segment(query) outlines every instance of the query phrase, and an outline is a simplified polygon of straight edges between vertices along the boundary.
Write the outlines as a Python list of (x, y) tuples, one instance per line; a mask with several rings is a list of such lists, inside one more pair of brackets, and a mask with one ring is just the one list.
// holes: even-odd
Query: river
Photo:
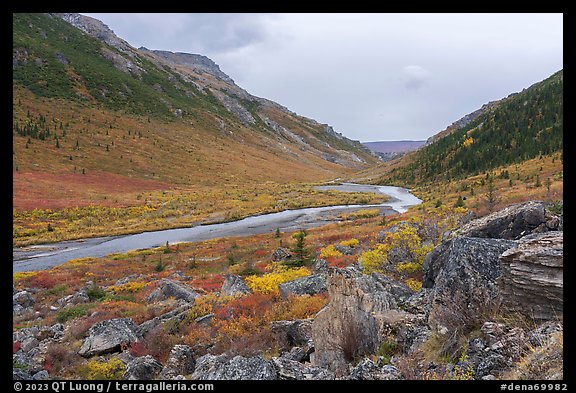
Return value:
[(346, 192), (371, 192), (389, 195), (391, 199), (383, 204), (363, 205), (346, 205), (298, 209), (253, 216), (230, 222), (148, 232), (110, 237), (102, 237), (17, 248), (13, 248), (13, 272), (45, 270), (73, 259), (88, 257), (98, 258), (111, 254), (162, 246), (167, 243), (192, 242), (226, 237), (255, 235), (275, 231), (277, 228), (284, 232), (321, 226), (338, 220), (339, 214), (360, 209), (373, 208), (381, 208), (382, 214), (405, 213), (409, 207), (423, 202), (402, 187), (366, 185), (350, 183), (344, 183), (339, 185), (317, 186), (321, 190), (334, 190)]

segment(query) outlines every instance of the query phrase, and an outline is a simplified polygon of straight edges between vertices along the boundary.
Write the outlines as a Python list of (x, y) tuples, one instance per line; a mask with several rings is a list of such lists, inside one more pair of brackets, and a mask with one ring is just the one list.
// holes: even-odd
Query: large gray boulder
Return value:
[(499, 259), (500, 255), (508, 249), (515, 246), (517, 242), (509, 240), (463, 237), (453, 239), (439, 246), (441, 251), (428, 263), (435, 268), (425, 270), (424, 282), (428, 285), (433, 284), (428, 300), (428, 323), (436, 331), (442, 334), (453, 333), (467, 329), (478, 323), (478, 318), (482, 318), (483, 314), (495, 310), (501, 300), (500, 294), (496, 280), (501, 274)]
[(383, 338), (406, 324), (414, 322), (416, 317), (399, 309), (398, 301), (385, 287), (380, 281), (373, 276), (363, 275), (354, 269), (333, 269), (328, 277), (327, 285), (329, 301), (328, 305), (318, 312), (312, 324), (312, 337), (316, 351), (311, 356), (311, 361), (313, 365), (326, 368), (340, 375), (348, 371), (348, 363), (359, 356), (375, 353)]
[(241, 277), (237, 275), (230, 274), (226, 274), (224, 282), (221, 289), (222, 296), (241, 296), (252, 292)]
[(500, 256), (500, 265), (502, 272), (498, 284), (502, 295), (503, 305), (507, 310), (521, 313), (538, 320), (555, 320), (563, 318), (563, 231), (559, 231), (527, 236), (521, 239), (517, 246), (506, 251)]
[(35, 300), (29, 291), (23, 290), (25, 291), (16, 292), (13, 296), (13, 315), (20, 315), (26, 312), (30, 311), (35, 302)]
[(192, 379), (197, 380), (274, 380), (278, 378), (277, 372), (273, 364), (259, 356), (246, 358), (241, 356), (236, 356), (231, 359), (226, 355), (215, 355), (207, 354), (197, 359), (195, 371), (192, 375)]
[(184, 376), (193, 373), (196, 364), (192, 349), (189, 345), (175, 345), (171, 351), (160, 375), (160, 379), (174, 379), (179, 376)]
[(195, 299), (200, 295), (192, 289), (184, 285), (176, 283), (166, 278), (160, 280), (157, 287), (146, 299), (148, 302), (152, 302), (163, 301), (172, 298), (177, 299), (181, 299), (194, 304)]
[(286, 320), (274, 321), (270, 323), (270, 328), (273, 333), (277, 334), (278, 338), (284, 343), (286, 343), (289, 347), (298, 346), (303, 346), (308, 345), (312, 338), (312, 324), (313, 318), (306, 319)]
[(138, 357), (134, 359), (127, 364), (126, 369), (123, 375), (122, 379), (127, 380), (151, 380), (157, 378), (159, 374), (162, 370), (162, 365), (155, 359), (149, 355), (145, 355), (147, 356)]
[(284, 299), (288, 298), (289, 295), (305, 295), (303, 294), (313, 295), (321, 293), (326, 291), (326, 275), (322, 274), (312, 274), (312, 275), (301, 277), (278, 285), (280, 296)]
[(545, 202), (539, 201), (528, 201), (521, 203), (513, 204), (503, 209), (483, 217), (471, 221), (449, 235), (449, 238), (462, 237), (462, 236), (488, 238), (497, 238), (513, 240), (532, 233), (546, 232), (552, 230), (557, 230), (560, 222), (558, 217), (547, 210)]
[(141, 339), (142, 335), (139, 327), (135, 324), (131, 318), (119, 318), (98, 322), (89, 329), (89, 335), (83, 343), (78, 353), (84, 357), (90, 357), (95, 355), (99, 355), (116, 352), (120, 352), (125, 349), (133, 343)]

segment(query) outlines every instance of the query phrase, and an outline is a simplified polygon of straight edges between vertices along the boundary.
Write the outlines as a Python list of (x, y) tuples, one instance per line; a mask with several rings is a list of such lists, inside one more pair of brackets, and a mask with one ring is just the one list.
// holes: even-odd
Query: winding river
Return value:
[(382, 204), (364, 205), (346, 205), (297, 209), (248, 217), (237, 221), (222, 223), (147, 232), (137, 234), (94, 238), (18, 248), (13, 249), (13, 272), (45, 270), (73, 259), (88, 257), (98, 258), (114, 253), (120, 253), (132, 250), (157, 247), (169, 243), (202, 241), (216, 238), (238, 236), (247, 236), (271, 232), (278, 228), (282, 231), (291, 231), (316, 227), (338, 220), (338, 214), (368, 208), (381, 208), (382, 214), (405, 213), (410, 206), (423, 202), (402, 187), (366, 185), (350, 183), (344, 183), (339, 185), (317, 186), (321, 190), (333, 190), (347, 192), (370, 192), (390, 195), (390, 200)]

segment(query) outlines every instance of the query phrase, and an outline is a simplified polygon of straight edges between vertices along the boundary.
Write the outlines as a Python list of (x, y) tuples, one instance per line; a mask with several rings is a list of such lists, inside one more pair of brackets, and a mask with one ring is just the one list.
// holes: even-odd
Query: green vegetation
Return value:
[(59, 311), (56, 318), (59, 323), (64, 323), (73, 319), (79, 318), (87, 315), (88, 311), (95, 306), (91, 304), (78, 304), (80, 305), (73, 306)]

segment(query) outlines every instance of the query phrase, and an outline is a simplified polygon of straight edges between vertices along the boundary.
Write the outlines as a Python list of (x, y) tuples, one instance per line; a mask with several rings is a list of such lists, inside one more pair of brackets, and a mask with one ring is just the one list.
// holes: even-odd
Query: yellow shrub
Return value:
[(401, 274), (410, 274), (415, 272), (421, 269), (422, 265), (414, 262), (404, 262), (396, 265), (396, 271)]
[(326, 247), (325, 247), (320, 250), (320, 257), (323, 258), (335, 257), (339, 257), (343, 255), (341, 252), (336, 249), (334, 245), (330, 245)]
[(13, 282), (16, 283), (21, 280), (34, 276), (38, 272), (21, 272), (17, 273), (14, 273), (13, 276)]
[(294, 268), (289, 268), (275, 263), (273, 272), (265, 274), (261, 276), (248, 276), (245, 280), (249, 288), (254, 292), (259, 292), (265, 294), (279, 294), (278, 285), (284, 282), (296, 279), (297, 278), (309, 275), (310, 271), (306, 267)]
[(464, 148), (468, 148), (469, 147), (474, 143), (474, 139), (471, 137), (469, 137), (465, 139), (462, 144)]
[(136, 292), (141, 290), (148, 284), (145, 282), (129, 282), (124, 284), (116, 286), (110, 286), (108, 289), (114, 293), (116, 294), (121, 293), (132, 292)]
[(360, 261), (364, 274), (371, 274), (372, 272), (381, 271), (381, 266), (387, 261), (386, 254), (381, 248), (377, 247), (376, 249), (366, 251), (360, 255)]
[(353, 248), (358, 246), (359, 245), (359, 241), (358, 240), (353, 238), (354, 239), (345, 240), (340, 242), (340, 245), (346, 247), (351, 247)]
[(80, 368), (80, 374), (84, 379), (91, 380), (116, 380), (121, 379), (126, 367), (120, 359), (116, 358), (113, 358), (108, 361), (102, 362), (96, 360), (92, 360)]
[(412, 278), (405, 280), (405, 283), (411, 290), (415, 292), (419, 291), (422, 287), (422, 282), (413, 278)]

